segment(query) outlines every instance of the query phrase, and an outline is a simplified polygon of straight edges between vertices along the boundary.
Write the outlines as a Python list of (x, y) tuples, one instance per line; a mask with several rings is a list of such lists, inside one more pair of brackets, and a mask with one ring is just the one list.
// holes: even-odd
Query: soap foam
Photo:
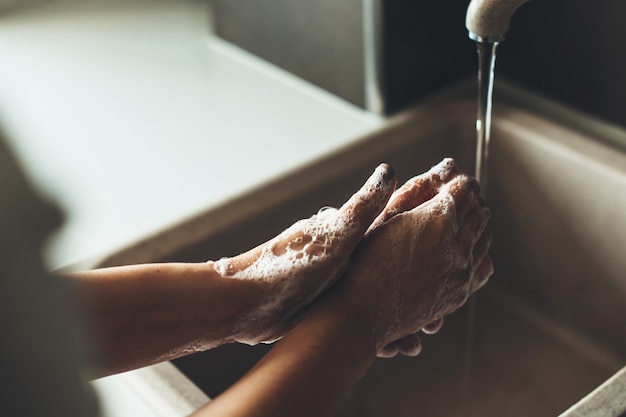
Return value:
[[(313, 300), (340, 276), (347, 266), (350, 255), (358, 241), (358, 236), (368, 226), (360, 223), (361, 217), (368, 217), (367, 222), (382, 209), (389, 198), (396, 181), (389, 181), (390, 168), (380, 164), (362, 188), (350, 198), (341, 209), (324, 207), (308, 219), (298, 221), (264, 246), (258, 258), (246, 268), (235, 272), (230, 258), (223, 258), (213, 263), (216, 272), (225, 277), (236, 279), (261, 280), (270, 283), (274, 289), (272, 295), (254, 313), (240, 320), (237, 341), (254, 344), (261, 340), (267, 341), (269, 327), (275, 326), (275, 321), (288, 316)], [(355, 216), (354, 212), (357, 207), (360, 212), (368, 213), (368, 216)], [(321, 273), (313, 274), (305, 271), (319, 269)], [(316, 282), (301, 282), (301, 276)]]
[[(458, 188), (464, 186), (469, 179), (466, 175), (458, 175), (440, 186), (436, 195), (409, 212), (403, 212), (388, 220), (383, 233), (387, 233), (388, 243), (392, 249), (387, 259), (381, 260), (381, 267), (388, 276), (411, 278), (408, 274), (408, 269), (423, 242), (425, 229), (430, 221), (445, 222), (442, 232), (445, 234), (437, 236), (442, 240), (437, 244), (437, 251), (434, 255), (436, 262), (433, 267), (440, 279), (436, 293), (432, 295), (433, 304), (429, 310), (423, 312), (423, 317), (417, 319), (425, 322), (448, 313), (465, 302), (469, 294), (470, 277), (465, 277), (466, 285), (459, 285), (459, 279), (471, 262), (460, 249), (458, 235), (460, 226), (457, 217), (458, 202), (455, 198)], [(383, 330), (385, 340), (393, 340), (399, 328), (406, 301), (405, 293), (401, 290), (405, 287), (402, 281), (383, 281), (375, 273), (365, 270), (360, 272), (359, 278), (373, 282), (388, 300), (395, 300), (387, 304), (392, 309), (387, 312), (387, 320), (392, 319), (389, 327)], [(454, 164), (445, 160), (433, 168), (434, 172), (446, 176)], [(401, 222), (402, 227), (392, 226), (392, 222)]]

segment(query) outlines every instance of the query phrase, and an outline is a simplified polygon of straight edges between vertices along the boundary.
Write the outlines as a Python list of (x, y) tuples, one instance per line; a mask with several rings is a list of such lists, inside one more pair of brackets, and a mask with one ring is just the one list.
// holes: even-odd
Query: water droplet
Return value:
[(323, 206), (325, 207), (320, 208), (317, 214), (319, 215), (323, 215), (331, 213), (338, 210), (336, 208), (328, 206)]

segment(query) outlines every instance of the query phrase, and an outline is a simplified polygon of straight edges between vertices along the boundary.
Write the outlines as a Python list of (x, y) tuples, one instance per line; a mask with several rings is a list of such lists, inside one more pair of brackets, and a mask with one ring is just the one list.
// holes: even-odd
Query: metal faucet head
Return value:
[(467, 10), (466, 19), (466, 25), (470, 39), (478, 42), (487, 43), (496, 43), (502, 41), (506, 32), (509, 30), (511, 17), (519, 6), (529, 0), (471, 0)]

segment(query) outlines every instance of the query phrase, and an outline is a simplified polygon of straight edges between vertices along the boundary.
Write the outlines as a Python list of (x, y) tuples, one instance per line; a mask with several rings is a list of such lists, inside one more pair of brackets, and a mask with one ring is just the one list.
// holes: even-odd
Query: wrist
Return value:
[(313, 306), (314, 313), (336, 326), (342, 328), (345, 338), (355, 345), (354, 347), (365, 356), (375, 357), (377, 349), (378, 335), (377, 329), (378, 319), (377, 309), (370, 307), (374, 301), (374, 293), (364, 288), (349, 288), (346, 282), (342, 282), (321, 300)]
[(315, 358), (324, 358), (322, 368), (331, 365), (334, 383), (346, 384), (350, 386), (362, 378), (373, 363), (377, 354), (375, 340), (372, 336), (372, 327), (369, 320), (365, 319), (360, 311), (336, 304), (330, 300), (322, 299), (303, 314), (297, 326), (285, 336), (277, 347), (296, 346), (299, 353), (293, 353), (297, 356), (304, 355), (303, 361), (308, 362)]
[(241, 330), (242, 322), (254, 315), (269, 291), (258, 281), (254, 280), (238, 279), (222, 275), (216, 269), (213, 260), (205, 263), (192, 264), (189, 268), (197, 268), (201, 271), (202, 279), (202, 288), (197, 288), (198, 293), (196, 311), (193, 317), (202, 322), (202, 327), (213, 330), (226, 339), (232, 339)]
[(370, 343), (374, 346), (374, 350), (377, 351), (388, 343), (389, 333), (394, 324), (389, 321), (392, 316), (385, 303), (386, 289), (377, 283), (384, 281), (379, 277), (375, 280), (363, 271), (351, 270), (341, 283), (333, 294), (336, 299), (333, 303), (346, 314), (352, 316), (354, 321), (358, 321), (361, 325), (366, 326), (370, 336)]

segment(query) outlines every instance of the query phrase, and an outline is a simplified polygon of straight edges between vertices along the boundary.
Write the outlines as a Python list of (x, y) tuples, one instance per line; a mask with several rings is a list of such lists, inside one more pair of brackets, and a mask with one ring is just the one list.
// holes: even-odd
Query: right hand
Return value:
[(447, 159), (427, 172), (409, 181), (393, 195), (383, 212), (373, 224), (355, 255), (353, 262), (347, 274), (343, 292), (345, 304), (370, 312), (378, 356), (389, 357), (399, 352), (409, 355), (417, 355), (421, 348), (417, 331), (434, 332), (440, 327), (444, 316), (451, 313), (463, 305), (471, 294), (485, 284), (493, 272), (492, 262), (487, 253), (491, 242), (491, 234), (487, 226), (491, 213), (479, 195), (479, 186), (476, 180), (460, 173), (451, 159)]

